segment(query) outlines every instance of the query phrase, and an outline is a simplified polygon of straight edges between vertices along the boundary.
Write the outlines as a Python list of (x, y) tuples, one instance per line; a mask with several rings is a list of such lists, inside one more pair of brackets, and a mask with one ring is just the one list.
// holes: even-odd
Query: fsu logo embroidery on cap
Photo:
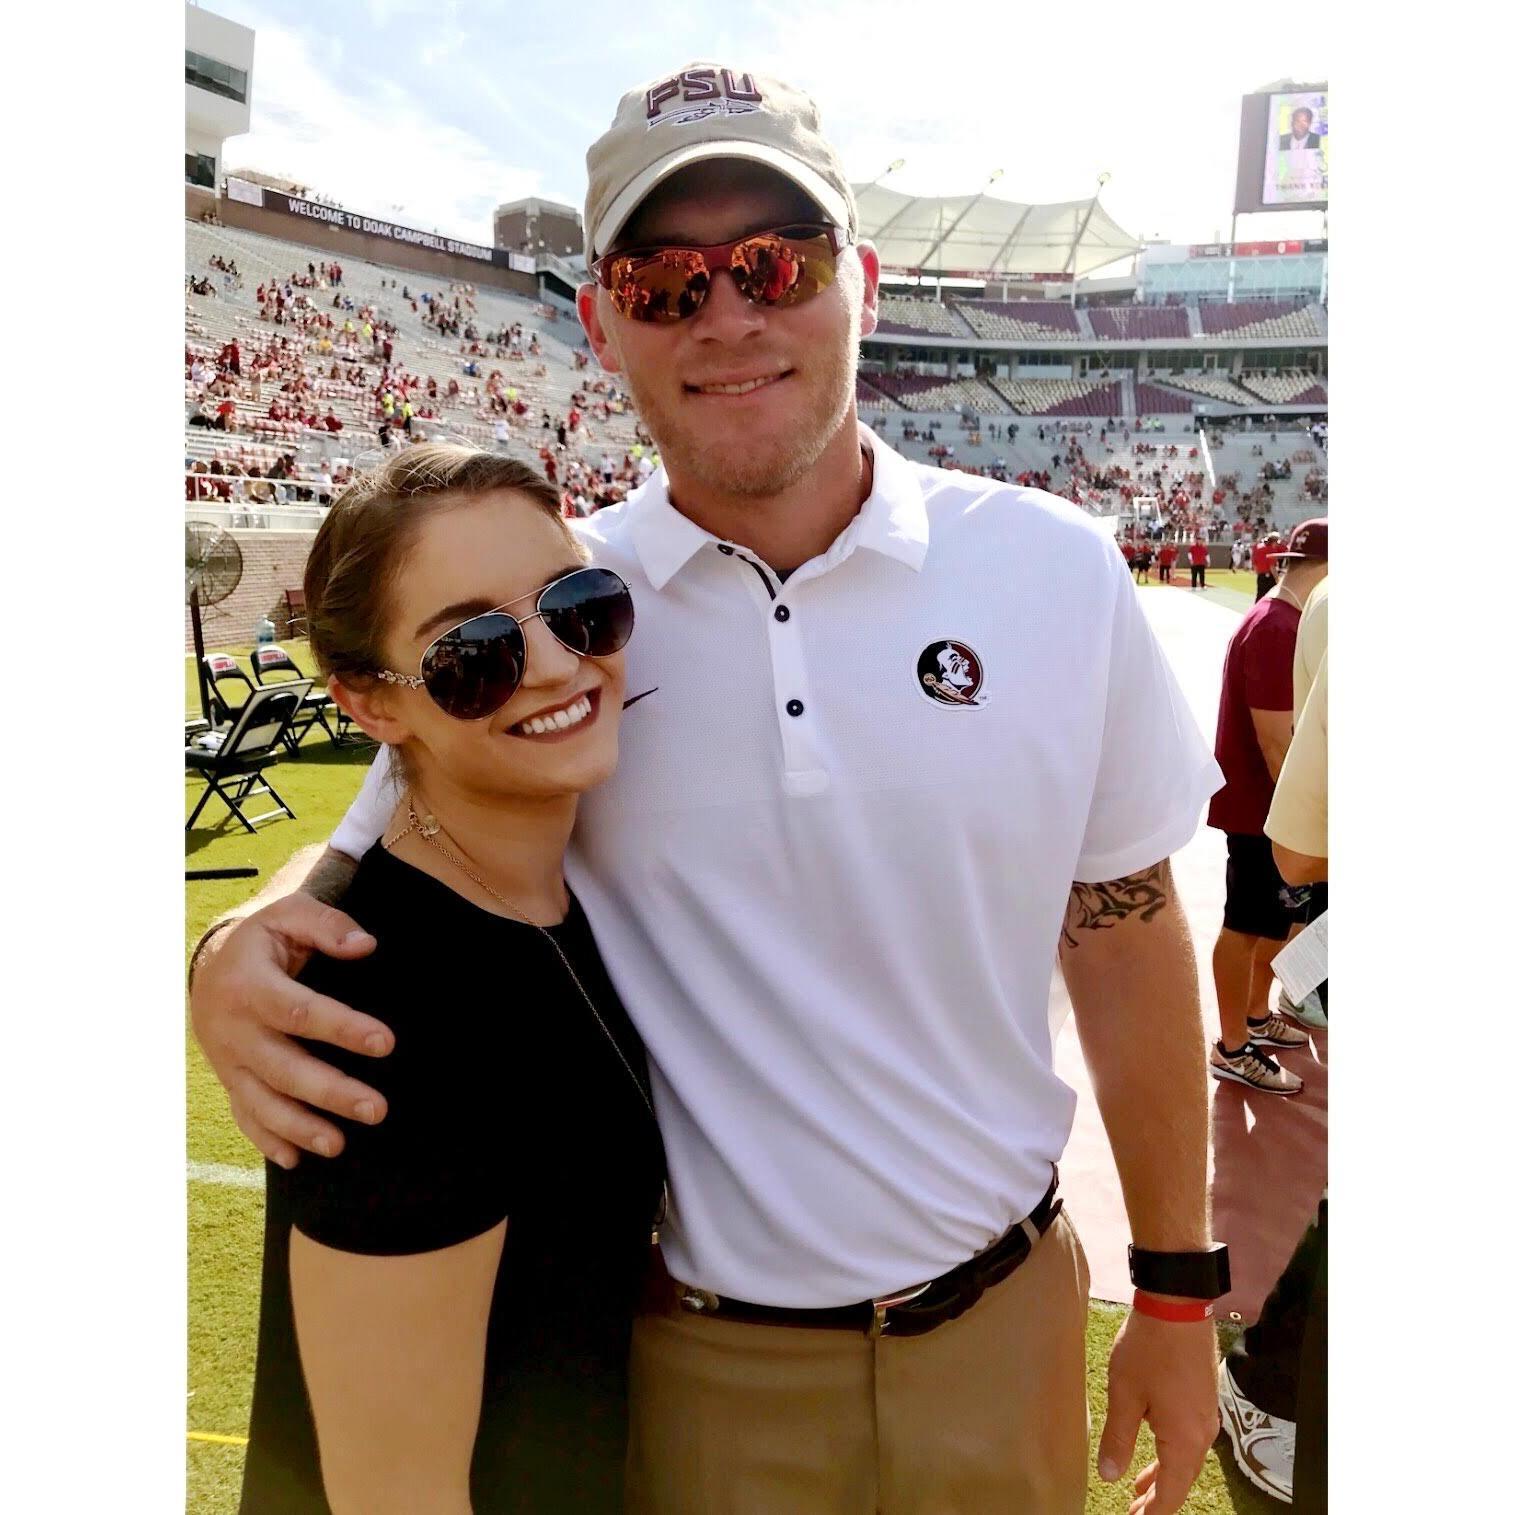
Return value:
[(755, 112), (764, 98), (748, 72), (739, 76), (729, 68), (700, 67), (684, 71), (653, 86), (646, 94), (646, 115), (649, 126), (668, 123), (688, 124), (717, 115), (735, 116)]
[(976, 653), (962, 641), (935, 641), (922, 651), (916, 665), (917, 682), (924, 695), (933, 702), (952, 707), (978, 707), (987, 703), (987, 696), (982, 693), (985, 675), (982, 662)]

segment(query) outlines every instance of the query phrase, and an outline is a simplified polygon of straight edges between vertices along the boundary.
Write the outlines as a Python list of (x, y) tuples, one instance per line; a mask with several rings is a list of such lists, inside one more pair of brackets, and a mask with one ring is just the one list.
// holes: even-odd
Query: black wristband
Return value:
[(1131, 1281), (1135, 1287), (1150, 1293), (1205, 1300), (1217, 1299), (1230, 1291), (1231, 1282), (1228, 1247), (1223, 1243), (1213, 1243), (1208, 1249), (1200, 1251), (1164, 1252), (1137, 1248), (1134, 1244), (1127, 1248)]

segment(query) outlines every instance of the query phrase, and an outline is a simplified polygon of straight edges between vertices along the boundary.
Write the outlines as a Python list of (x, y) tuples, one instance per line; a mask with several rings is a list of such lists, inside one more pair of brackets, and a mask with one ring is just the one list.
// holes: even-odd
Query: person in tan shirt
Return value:
[(1293, 672), (1294, 726), (1298, 727), (1305, 701), (1319, 669), (1324, 661), (1328, 640), (1328, 604), (1329, 582), (1328, 576), (1316, 584), (1305, 600), (1297, 632)]
[(1293, 737), (1281, 769), (1265, 825), (1265, 833), (1273, 842), (1275, 861), (1286, 882), (1294, 885), (1323, 883), (1327, 877), (1328, 835), (1327, 753), (1328, 655), (1323, 651), (1319, 666), (1296, 723)]

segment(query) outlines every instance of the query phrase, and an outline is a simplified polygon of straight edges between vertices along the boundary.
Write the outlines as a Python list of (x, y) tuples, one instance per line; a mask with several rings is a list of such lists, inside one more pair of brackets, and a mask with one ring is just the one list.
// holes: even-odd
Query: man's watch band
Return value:
[(1230, 1292), (1231, 1280), (1228, 1247), (1223, 1243), (1215, 1243), (1203, 1251), (1166, 1252), (1141, 1249), (1132, 1244), (1127, 1248), (1132, 1285), (1144, 1292), (1203, 1300), (1215, 1300)]

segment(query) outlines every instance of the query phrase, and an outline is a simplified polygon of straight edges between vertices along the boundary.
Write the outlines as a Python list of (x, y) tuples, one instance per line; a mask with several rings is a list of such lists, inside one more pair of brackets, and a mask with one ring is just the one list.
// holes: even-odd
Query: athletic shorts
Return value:
[(1281, 877), (1274, 861), (1271, 841), (1268, 837), (1227, 833), (1226, 893), (1223, 926), (1237, 933), (1283, 942), (1294, 924), (1304, 922), (1310, 889), (1290, 887)]

